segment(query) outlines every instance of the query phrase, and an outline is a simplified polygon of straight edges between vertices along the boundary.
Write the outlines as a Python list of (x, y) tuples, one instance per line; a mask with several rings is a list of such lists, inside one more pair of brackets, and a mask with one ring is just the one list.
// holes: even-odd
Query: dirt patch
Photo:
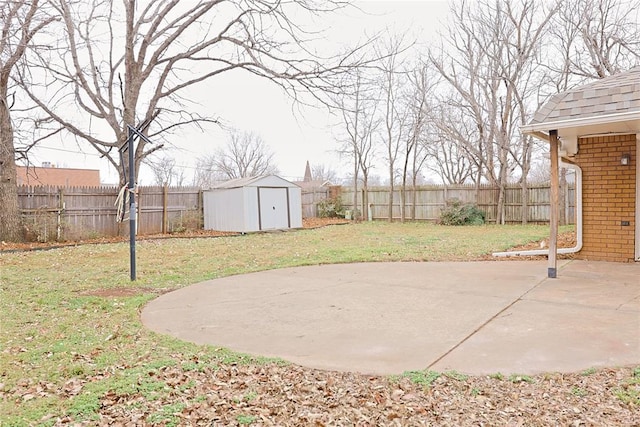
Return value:
[[(570, 248), (576, 245), (576, 232), (566, 232), (558, 235), (558, 248)], [(548, 239), (543, 239), (542, 241), (534, 242), (521, 246), (516, 247), (510, 250), (525, 250), (544, 249), (548, 249)]]
[(100, 289), (83, 292), (80, 293), (80, 295), (87, 296), (110, 297), (128, 297), (138, 295), (145, 293), (154, 292), (151, 288), (144, 288), (127, 287), (123, 288), (114, 288)]
[(307, 229), (312, 228), (316, 228), (323, 227), (329, 225), (334, 225), (347, 224), (352, 222), (343, 218), (303, 218), (303, 228)]
[(105, 288), (81, 292), (80, 295), (87, 296), (110, 297), (128, 297), (150, 293), (159, 295), (170, 292), (177, 288), (162, 288), (140, 287), (121, 287), (119, 288)]
[[(505, 261), (526, 260), (532, 260), (547, 259), (547, 255), (543, 255), (533, 256), (529, 255), (525, 256), (495, 257), (491, 254), (487, 254), (480, 259), (487, 260)], [(576, 244), (576, 232), (567, 232), (558, 235), (558, 248), (573, 248)], [(542, 249), (548, 249), (548, 239), (542, 239), (542, 240), (511, 248), (507, 251), (539, 250)], [(558, 254), (557, 259), (574, 259), (574, 254)]]

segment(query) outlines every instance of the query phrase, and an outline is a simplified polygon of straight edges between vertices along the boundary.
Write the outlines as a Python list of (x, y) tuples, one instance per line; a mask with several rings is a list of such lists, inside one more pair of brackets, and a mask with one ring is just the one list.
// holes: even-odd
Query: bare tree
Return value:
[(510, 141), (510, 155), (520, 172), (520, 177), (519, 181), (522, 193), (522, 223), (526, 225), (528, 218), (528, 185), (527, 181), (536, 144), (535, 139), (530, 135), (524, 135), (517, 128), (526, 124), (530, 117), (540, 106), (534, 102), (538, 97), (539, 89), (545, 78), (537, 60), (552, 22), (559, 9), (559, 3), (553, 4), (548, 9), (537, 7), (534, 2), (522, 1), (514, 6), (510, 2), (506, 3), (504, 13), (510, 42), (507, 47), (500, 70), (503, 82), (508, 88), (506, 92), (506, 107), (513, 110), (508, 115), (503, 112), (502, 134)]
[(12, 77), (22, 65), (23, 60), (28, 50), (34, 48), (32, 42), (36, 34), (56, 19), (47, 14), (40, 4), (39, 0), (23, 1), (4, 1), (0, 3), (0, 11), (2, 31), (0, 41), (0, 207), (0, 240), (19, 241), (23, 238), (20, 227), (20, 218), (18, 205), (16, 163), (16, 149), (14, 141), (14, 130), (11, 114), (11, 110), (16, 100), (15, 94), (12, 90)]
[(153, 173), (155, 185), (162, 186), (182, 186), (185, 181), (185, 172), (183, 168), (178, 167), (174, 158), (166, 157), (166, 156), (157, 160), (153, 160), (147, 157), (147, 164)]
[(353, 166), (352, 175), (354, 191), (352, 204), (354, 211), (358, 209), (358, 187), (360, 172), (362, 172), (363, 204), (363, 218), (368, 221), (368, 193), (369, 179), (376, 155), (373, 137), (379, 125), (377, 114), (378, 105), (377, 101), (371, 94), (372, 89), (371, 81), (365, 78), (363, 70), (355, 69), (352, 76), (353, 82), (348, 84), (353, 87), (353, 91), (337, 95), (334, 101), (341, 119), (344, 133), (343, 144), (339, 151), (340, 154), (350, 157)]
[(483, 0), (472, 4), (465, 1), (452, 6), (453, 21), (449, 28), (448, 50), (443, 49), (437, 56), (433, 52), (430, 56), (432, 62), (455, 92), (452, 105), (457, 105), (461, 115), (474, 123), (476, 138), (467, 145), (468, 152), (474, 156), (478, 173), (476, 185), (482, 177), (499, 190), (496, 223), (504, 223), (505, 205), (505, 189), (509, 178), (517, 168), (521, 169), (523, 188), (526, 188), (526, 176), (530, 167), (532, 139), (520, 136), (518, 125), (523, 124), (536, 107), (528, 98), (538, 94), (530, 89), (540, 82), (532, 81), (543, 37), (558, 7), (554, 6), (548, 8), (532, 0), (502, 0), (494, 1)]
[(545, 184), (550, 182), (550, 168), (549, 161), (545, 159), (540, 159), (532, 164), (529, 178), (531, 183), (540, 184)]
[(218, 183), (225, 180), (224, 176), (219, 175), (215, 168), (215, 155), (206, 155), (196, 159), (196, 165), (192, 185), (193, 185), (202, 189), (207, 189), (211, 188)]
[(86, 141), (120, 171), (118, 150), (127, 141), (127, 126), (152, 122), (146, 133), (155, 144), (140, 140), (135, 150), (136, 170), (144, 158), (163, 147), (168, 134), (186, 125), (216, 123), (217, 119), (198, 114), (182, 96), (187, 89), (232, 70), (244, 70), (279, 85), (297, 100), (308, 95), (324, 99), (323, 92), (336, 90), (332, 79), (362, 62), (357, 49), (331, 58), (321, 57), (314, 52), (312, 41), (318, 34), (301, 26), (297, 20), (337, 11), (347, 5), (338, 1), (293, 0), (285, 2), (265, 0), (250, 0), (230, 2), (217, 0), (182, 1), (176, 0), (161, 0), (139, 3), (134, 0), (115, 1), (111, 0), (51, 0), (63, 22), (61, 33), (65, 43), (60, 43), (56, 52), (41, 56), (38, 64), (32, 64), (32, 71), (44, 76), (42, 85), (34, 86), (24, 85), (30, 96), (46, 114), (80, 141)]
[(448, 108), (447, 103), (441, 103), (432, 114), (433, 120), (425, 147), (429, 157), (428, 168), (437, 174), (444, 184), (453, 185), (463, 184), (474, 180), (474, 176), (477, 176), (477, 157), (472, 154), (468, 142), (473, 140), (473, 134), (476, 128), (475, 124), (470, 120), (462, 115), (456, 108)]
[(278, 174), (278, 169), (274, 162), (274, 154), (260, 136), (250, 132), (242, 132), (234, 129), (230, 134), (228, 142), (226, 146), (218, 149), (212, 158), (212, 169), (215, 175), (227, 179), (241, 178), (255, 176), (274, 174)]
[(334, 184), (338, 182), (338, 175), (336, 171), (328, 165), (320, 163), (311, 165), (311, 170), (312, 176), (314, 181), (329, 182)]
[(385, 147), (385, 157), (389, 181), (388, 214), (388, 220), (393, 222), (393, 210), (397, 160), (401, 153), (406, 136), (409, 113), (408, 105), (402, 99), (402, 88), (406, 81), (405, 71), (401, 55), (404, 49), (402, 38), (390, 37), (382, 48), (384, 52), (377, 55), (384, 58), (381, 62), (379, 79), (382, 83), (381, 103), (382, 125), (381, 139)]
[(565, 90), (570, 86), (572, 81), (578, 83), (587, 79), (602, 78), (628, 69), (640, 63), (640, 28), (638, 24), (640, 17), (640, 0), (564, 0), (559, 13), (556, 17), (552, 29), (555, 41), (552, 49), (560, 53), (553, 55), (554, 58), (561, 57), (563, 61), (550, 61), (545, 65), (554, 70), (557, 76), (556, 81), (561, 83), (558, 89)]
[[(493, 143), (495, 130), (491, 118), (486, 117), (490, 111), (495, 85), (491, 86), (491, 77), (487, 78), (485, 69), (489, 69), (489, 64), (485, 65), (486, 57), (480, 45), (489, 42), (479, 37), (490, 38), (490, 34), (484, 34), (476, 27), (480, 26), (475, 17), (476, 9), (464, 2), (451, 6), (453, 20), (449, 25), (446, 35), (442, 36), (443, 40), (451, 40), (448, 44), (430, 51), (429, 59), (451, 89), (451, 94), (447, 93), (446, 104), (450, 110), (455, 110), (455, 117), (442, 117), (443, 121), (440, 127), (456, 131), (455, 124), (460, 124), (460, 119), (464, 117), (463, 123), (471, 123), (474, 128), (472, 132), (466, 132), (470, 137), (466, 143), (465, 150), (473, 155), (477, 164), (477, 175), (473, 178), (478, 186), (485, 172), (491, 181), (495, 180), (494, 162), (495, 160)], [(465, 142), (461, 137), (460, 142)]]
[(407, 180), (411, 177), (412, 187), (411, 219), (415, 219), (416, 187), (418, 177), (426, 158), (427, 151), (422, 149), (424, 145), (420, 144), (427, 133), (429, 114), (429, 99), (436, 84), (437, 80), (430, 69), (428, 63), (421, 63), (408, 74), (407, 86), (404, 101), (408, 112), (407, 131), (403, 153), (403, 162), (402, 166), (400, 198), (401, 221), (404, 222), (406, 217), (406, 194)]

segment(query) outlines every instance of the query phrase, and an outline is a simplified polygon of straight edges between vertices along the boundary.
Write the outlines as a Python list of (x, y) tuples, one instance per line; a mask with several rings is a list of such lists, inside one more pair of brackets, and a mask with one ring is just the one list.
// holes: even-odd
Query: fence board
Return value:
[[(435, 185), (416, 187), (415, 219), (411, 217), (412, 207), (412, 190), (408, 188), (406, 200), (405, 218), (410, 219), (435, 221), (439, 218), (441, 210), (445, 207), (448, 200), (457, 199), (464, 203), (476, 204), (478, 208), (485, 212), (487, 222), (495, 222), (497, 215), (497, 203), (499, 195), (499, 189), (488, 186), (480, 186), (477, 190), (474, 185), (448, 186)], [(548, 185), (535, 185), (528, 188), (527, 221), (533, 223), (543, 223), (549, 221), (549, 205), (550, 201)], [(518, 184), (505, 188), (505, 222), (510, 223), (521, 223), (523, 214), (523, 190)], [(388, 220), (389, 187), (370, 187), (367, 193), (373, 219), (380, 220)], [(572, 184), (563, 189), (566, 193), (565, 206), (567, 221), (572, 224), (575, 213), (575, 190)], [(342, 187), (342, 200), (345, 208), (353, 211), (353, 187)], [(393, 219), (398, 220), (401, 216), (400, 205), (401, 201), (399, 191), (394, 191), (393, 200)], [(362, 210), (363, 189), (359, 189), (356, 210), (358, 214)]]
[(318, 213), (317, 206), (318, 202), (325, 200), (329, 197), (329, 191), (328, 187), (314, 187), (310, 188), (302, 188), (301, 194), (302, 200), (302, 218), (318, 217)]
[[(118, 187), (82, 187), (18, 186), (19, 203), (28, 239), (44, 241), (55, 240), (75, 240), (105, 236), (127, 235), (129, 227), (117, 221), (117, 208), (115, 204), (119, 191)], [(167, 199), (165, 204), (163, 187), (138, 187), (138, 234), (152, 234), (184, 228), (188, 225), (198, 229), (201, 225), (200, 188), (191, 187), (171, 188), (167, 189)], [(166, 216), (168, 220), (169, 228), (163, 229), (163, 220)], [(124, 216), (128, 218), (128, 210)]]

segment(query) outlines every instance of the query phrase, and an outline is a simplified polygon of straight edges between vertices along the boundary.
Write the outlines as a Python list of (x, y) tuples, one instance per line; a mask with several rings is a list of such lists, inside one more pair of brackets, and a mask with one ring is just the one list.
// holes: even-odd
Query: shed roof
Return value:
[(537, 111), (529, 124), (522, 127), (523, 132), (535, 134), (555, 129), (562, 133), (573, 136), (592, 133), (633, 132), (640, 130), (640, 65), (627, 71), (595, 81), (555, 95)]
[(212, 187), (212, 189), (229, 189), (253, 186), (259, 186), (263, 183), (268, 186), (272, 186), (275, 184), (282, 187), (297, 187), (297, 185), (275, 175), (262, 175), (260, 176), (256, 176), (232, 179), (219, 184)]
[(251, 183), (263, 177), (261, 176), (257, 176), (253, 177), (244, 177), (232, 179), (221, 183), (216, 185), (211, 188), (215, 189), (237, 188), (246, 186)]

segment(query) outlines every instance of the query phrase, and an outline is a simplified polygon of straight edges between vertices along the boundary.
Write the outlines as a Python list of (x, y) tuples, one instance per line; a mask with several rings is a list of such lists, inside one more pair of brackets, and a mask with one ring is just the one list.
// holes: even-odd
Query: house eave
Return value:
[(626, 123), (630, 125), (628, 130), (640, 130), (640, 111), (633, 111), (629, 112), (619, 113), (564, 120), (560, 120), (528, 124), (520, 127), (522, 133), (531, 135), (540, 139), (547, 141), (549, 140), (548, 132), (551, 130), (557, 130), (560, 132), (567, 129), (584, 129), (585, 133), (589, 133), (589, 129), (611, 125), (611, 129), (609, 132), (619, 131), (618, 128)]

